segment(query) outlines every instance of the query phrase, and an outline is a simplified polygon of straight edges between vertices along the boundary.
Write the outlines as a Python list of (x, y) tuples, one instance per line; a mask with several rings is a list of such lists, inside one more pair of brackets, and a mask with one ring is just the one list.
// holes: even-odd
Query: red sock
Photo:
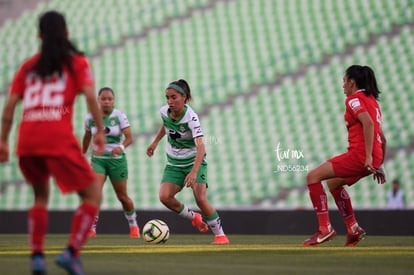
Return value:
[(96, 215), (99, 209), (93, 205), (84, 203), (79, 206), (79, 207), (74, 214), (72, 221), (71, 232), (68, 246), (72, 248), (75, 257), (78, 257), (80, 250), (86, 242), (89, 230), (94, 221)]
[(37, 253), (43, 253), (44, 249), (44, 242), (48, 224), (48, 215), (46, 207), (39, 207), (33, 206), (30, 210), (28, 214), (28, 223), (29, 229), (28, 227), (29, 233), (30, 243), (32, 254)]
[(316, 182), (318, 183), (313, 183), (308, 185), (309, 193), (313, 206), (316, 212), (319, 224), (319, 230), (324, 233), (332, 231), (331, 230), (331, 226), (329, 217), (327, 196), (321, 183), (322, 182)]
[(347, 192), (342, 186), (338, 189), (330, 191), (335, 201), (339, 211), (341, 215), (349, 233), (350, 233), (354, 232), (352, 228), (357, 222), (355, 218), (354, 212), (349, 194)]

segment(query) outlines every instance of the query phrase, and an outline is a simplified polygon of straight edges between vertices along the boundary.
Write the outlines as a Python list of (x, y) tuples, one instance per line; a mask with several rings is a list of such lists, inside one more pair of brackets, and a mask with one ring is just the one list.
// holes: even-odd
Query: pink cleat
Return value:
[(201, 233), (206, 233), (208, 230), (208, 225), (204, 222), (203, 222), (201, 214), (198, 213), (194, 213), (194, 217), (192, 221), (192, 225), (198, 229)]
[(219, 245), (226, 245), (230, 243), (227, 237), (225, 236), (227, 235), (216, 235), (214, 238), (214, 240), (212, 244)]
[(138, 226), (132, 226), (134, 227), (130, 227), (130, 238), (140, 238), (140, 230)]
[(95, 230), (91, 229), (90, 229), (88, 233), (88, 237), (96, 237), (96, 235), (97, 235)]

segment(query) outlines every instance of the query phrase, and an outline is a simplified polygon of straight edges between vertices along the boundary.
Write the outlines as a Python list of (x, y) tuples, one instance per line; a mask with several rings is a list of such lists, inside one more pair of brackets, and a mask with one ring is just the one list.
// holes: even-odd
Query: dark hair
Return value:
[[(176, 85), (180, 87), (181, 87), (184, 92), (186, 96), (185, 104), (186, 103), (192, 100), (191, 91), (189, 85), (186, 80), (182, 79), (179, 79), (179, 80), (171, 82), (169, 85)], [(176, 89), (177, 91), (181, 93), (181, 92)], [(175, 88), (171, 87), (169, 88), (173, 88), (173, 89)]]
[(377, 101), (379, 98), (380, 91), (378, 90), (377, 83), (374, 71), (368, 66), (355, 65), (351, 65), (346, 71), (346, 75), (348, 79), (352, 79), (355, 81), (356, 85), (359, 89), (364, 89), (364, 93), (367, 95), (373, 95), (373, 96)]
[(57, 71), (60, 77), (63, 72), (63, 65), (66, 65), (70, 72), (73, 72), (71, 60), (72, 54), (83, 54), (71, 42), (67, 37), (68, 33), (65, 19), (63, 15), (56, 11), (48, 11), (39, 17), (39, 34), (42, 38), (40, 56), (36, 64), (32, 68), (40, 77), (44, 78), (51, 75)]
[(113, 96), (115, 96), (114, 93), (113, 89), (109, 87), (103, 87), (98, 91), (98, 95), (99, 97), (102, 93), (102, 92), (106, 91), (110, 91), (111, 92)]

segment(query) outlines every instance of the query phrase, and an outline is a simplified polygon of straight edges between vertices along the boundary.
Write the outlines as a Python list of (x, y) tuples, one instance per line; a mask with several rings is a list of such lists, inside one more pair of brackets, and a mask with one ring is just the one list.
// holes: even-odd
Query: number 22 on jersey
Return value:
[(60, 77), (55, 75), (50, 79), (44, 80), (43, 82), (41, 78), (34, 74), (29, 74), (26, 79), (26, 89), (24, 93), (23, 104), (23, 109), (29, 109), (39, 107), (59, 107), (63, 105), (64, 101), (64, 93), (66, 85), (66, 78), (64, 74)]

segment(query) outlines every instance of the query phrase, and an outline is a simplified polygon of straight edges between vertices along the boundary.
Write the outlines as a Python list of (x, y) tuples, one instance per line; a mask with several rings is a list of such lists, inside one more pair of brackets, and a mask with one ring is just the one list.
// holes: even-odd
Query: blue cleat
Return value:
[(33, 255), (31, 261), (31, 265), (32, 275), (46, 275), (46, 266), (44, 257), (40, 255)]
[(82, 264), (80, 260), (80, 259), (74, 257), (69, 249), (65, 249), (62, 253), (57, 256), (55, 261), (57, 265), (68, 271), (68, 274), (73, 275), (84, 275)]

